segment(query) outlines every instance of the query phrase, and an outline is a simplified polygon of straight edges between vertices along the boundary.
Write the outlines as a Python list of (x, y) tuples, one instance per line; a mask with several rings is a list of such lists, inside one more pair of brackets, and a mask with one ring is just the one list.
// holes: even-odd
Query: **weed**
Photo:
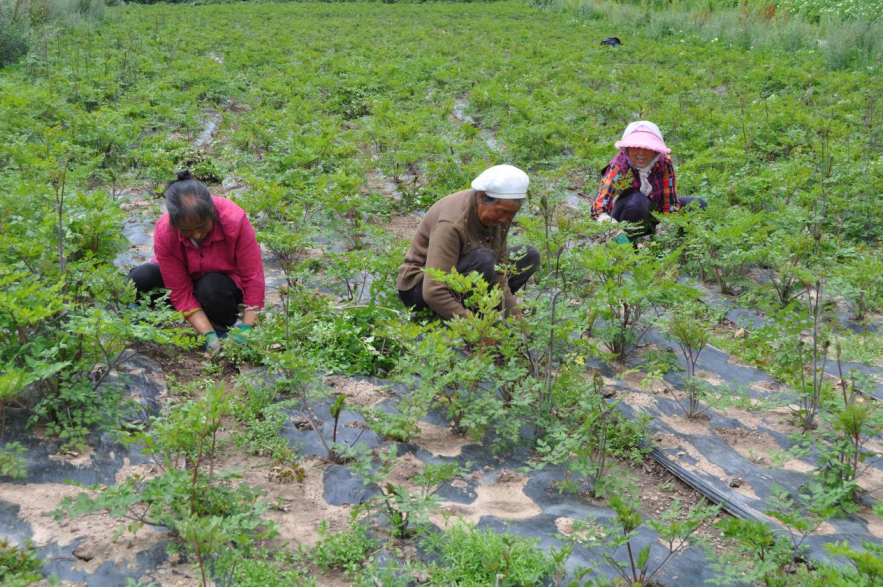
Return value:
[(468, 523), (458, 522), (443, 532), (426, 536), (422, 542), (428, 551), (438, 557), (438, 563), (430, 565), (428, 569), (432, 584), (442, 586), (454, 585), (469, 586), (532, 586), (556, 584), (563, 575), (565, 563), (571, 552), (570, 546), (546, 553), (540, 548), (538, 539), (515, 536), (508, 532), (498, 533), (490, 529), (480, 530)]
[(28, 543), (23, 546), (11, 545), (7, 539), (1, 539), (0, 544), (0, 581), (5, 586), (28, 586), (40, 581), (43, 577), (41, 572), (44, 562), (38, 558), (33, 547)]

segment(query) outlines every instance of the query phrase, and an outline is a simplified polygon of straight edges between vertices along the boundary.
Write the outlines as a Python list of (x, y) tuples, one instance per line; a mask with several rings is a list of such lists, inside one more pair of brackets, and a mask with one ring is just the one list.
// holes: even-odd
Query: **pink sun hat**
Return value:
[(628, 125), (620, 141), (615, 142), (615, 147), (619, 149), (624, 149), (630, 147), (645, 148), (660, 153), (668, 154), (672, 152), (665, 144), (661, 133), (657, 125), (648, 121), (635, 121)]

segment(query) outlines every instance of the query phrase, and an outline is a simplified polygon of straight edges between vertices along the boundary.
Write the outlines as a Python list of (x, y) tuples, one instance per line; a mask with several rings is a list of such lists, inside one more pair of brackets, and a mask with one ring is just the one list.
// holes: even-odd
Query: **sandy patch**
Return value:
[(710, 384), (716, 387), (725, 384), (725, 381), (715, 374), (707, 371), (701, 370), (696, 370), (696, 376), (704, 380)]
[(317, 529), (320, 523), (327, 521), (331, 532), (347, 529), (350, 507), (329, 505), (324, 499), (323, 475), (328, 463), (318, 458), (305, 458), (300, 465), (304, 470), (303, 482), (297, 482), (293, 476), (280, 476), (275, 464), (264, 458), (239, 455), (226, 455), (215, 461), (216, 471), (236, 469), (242, 477), (240, 481), (262, 489), (264, 493), (262, 501), (274, 507), (263, 515), (265, 519), (277, 522), (280, 532), (279, 541), (297, 545), (313, 546), (320, 538)]
[(49, 458), (54, 461), (68, 463), (77, 467), (84, 467), (91, 466), (92, 464), (91, 458), (94, 451), (92, 447), (86, 446), (83, 451), (71, 451), (50, 455)]
[[(634, 371), (629, 370), (624, 373), (619, 374), (621, 381), (630, 387), (635, 389), (639, 389), (655, 395), (663, 394), (667, 393), (668, 388), (664, 382), (655, 378), (647, 382), (648, 374), (640, 370)], [(605, 383), (616, 384), (616, 381), (605, 378)]]
[(354, 405), (368, 407), (373, 407), (393, 395), (385, 388), (365, 381), (357, 381), (342, 377), (334, 376), (326, 379), (325, 384), (330, 386), (333, 390), (335, 394), (344, 394), (347, 398), (347, 402)]
[(523, 492), (529, 478), (523, 474), (502, 469), (493, 484), (481, 485), (476, 488), (477, 498), (472, 504), (465, 505), (448, 502), (442, 502), (437, 512), (431, 517), (431, 521), (442, 528), (447, 528), (456, 523), (458, 517), (477, 524), (482, 516), (492, 516), (506, 520), (524, 520), (540, 515), (542, 510)]
[(198, 577), (198, 573), (192, 565), (180, 563), (179, 558), (174, 558), (174, 562), (167, 561), (154, 571), (146, 575), (142, 576), (139, 580), (139, 584), (144, 585), (153, 584), (165, 587), (194, 586), (199, 586), (202, 579)]
[(740, 408), (731, 407), (724, 409), (717, 409), (722, 416), (738, 420), (741, 425), (748, 429), (756, 429), (759, 427), (773, 428), (786, 435), (796, 431), (796, 428), (789, 422), (793, 415), (792, 411), (786, 407), (778, 407), (773, 409), (762, 411), (753, 411)]
[(782, 449), (774, 437), (767, 433), (762, 433), (748, 429), (730, 429), (716, 428), (715, 432), (726, 441), (728, 445), (744, 458), (759, 465), (771, 466), (773, 462), (773, 453)]
[(685, 435), (707, 435), (711, 434), (710, 427), (710, 419), (706, 414), (701, 414), (692, 419), (682, 415), (674, 416), (661, 415), (657, 418), (679, 433)]
[[(675, 455), (668, 454), (669, 458), (690, 470), (703, 472), (711, 475), (717, 478), (723, 482), (727, 481), (729, 477), (723, 469), (718, 466), (711, 463), (690, 443), (672, 434), (661, 434), (654, 436), (654, 440), (661, 449), (679, 449)], [(690, 463), (682, 459), (688, 456), (696, 462), (694, 464)]]
[(628, 393), (622, 397), (622, 401), (630, 407), (643, 412), (657, 408), (657, 401), (655, 397), (649, 394), (633, 393)]
[(758, 390), (774, 393), (784, 393), (786, 390), (786, 386), (781, 383), (769, 380), (763, 380), (751, 384), (751, 388)]
[[(600, 525), (583, 523), (585, 528), (577, 533), (577, 537), (584, 541), (603, 540), (606, 535), (605, 533), (606, 529)], [(555, 522), (558, 532), (567, 537), (574, 535), (574, 519), (566, 517), (558, 517)]]
[(412, 214), (394, 217), (387, 223), (381, 226), (385, 229), (389, 231), (400, 239), (407, 240), (411, 240), (420, 224), (421, 219)]
[(412, 454), (406, 453), (398, 457), (387, 478), (387, 482), (397, 486), (406, 488), (413, 491), (418, 487), (410, 481), (416, 476), (419, 475), (426, 465)]
[(728, 359), (727, 358), (727, 363), (733, 365), (741, 367), (751, 368), (753, 366), (739, 359), (734, 355), (730, 355)]
[(878, 539), (883, 540), (883, 519), (865, 506), (858, 514), (858, 515), (867, 522), (867, 528), (869, 533)]
[(883, 499), (883, 476), (880, 471), (874, 468), (869, 468), (864, 472), (855, 480), (856, 484), (870, 496), (878, 501)]
[(820, 536), (829, 535), (837, 533), (837, 530), (833, 526), (826, 522), (822, 522), (811, 534), (812, 535)]
[(145, 479), (154, 477), (160, 473), (159, 467), (153, 464), (132, 465), (128, 457), (124, 458), (124, 464), (115, 475), (115, 479), (118, 484), (123, 482), (133, 475), (139, 475)]
[(463, 447), (474, 443), (470, 439), (456, 434), (451, 431), (450, 427), (440, 427), (436, 425), (420, 421), (419, 426), (421, 432), (412, 438), (412, 442), (418, 446), (430, 452), (433, 456), (454, 457), (461, 455)]
[(77, 567), (90, 573), (96, 571), (103, 563), (111, 561), (120, 566), (126, 561), (134, 562), (134, 555), (151, 547), (170, 536), (147, 526), (134, 535), (126, 532), (116, 541), (112, 541), (113, 534), (128, 521), (116, 520), (105, 514), (100, 514), (58, 521), (50, 514), (64, 497), (76, 497), (82, 490), (76, 487), (62, 484), (47, 483), (26, 485), (0, 484), (0, 500), (20, 506), (18, 518), (31, 526), (33, 533), (31, 539), (36, 546), (44, 546), (53, 542), (61, 546), (70, 545), (80, 538), (84, 538), (73, 552), (78, 559)]

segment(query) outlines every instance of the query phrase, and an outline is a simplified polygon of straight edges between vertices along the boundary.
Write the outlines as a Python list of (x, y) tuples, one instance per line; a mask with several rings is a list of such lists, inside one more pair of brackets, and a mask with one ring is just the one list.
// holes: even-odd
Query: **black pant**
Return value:
[[(194, 282), (194, 294), (212, 324), (222, 328), (228, 328), (233, 326), (239, 317), (239, 308), (243, 301), (243, 294), (232, 279), (225, 274), (217, 273), (208, 273)], [(129, 272), (129, 277), (135, 284), (139, 294), (149, 296), (153, 302), (160, 295), (165, 287), (158, 263), (148, 262), (134, 268)]]
[[(515, 274), (508, 278), (509, 289), (513, 293), (519, 291), (540, 266), (541, 258), (540, 253), (533, 247), (529, 245), (515, 246), (508, 249), (508, 256), (514, 263), (516, 269)], [(496, 280), (496, 274), (497, 254), (491, 249), (479, 248), (463, 256), (456, 265), (457, 272), (464, 275), (476, 271), (481, 274), (488, 284), (494, 284)], [(408, 290), (399, 290), (399, 297), (405, 305), (419, 311), (428, 307), (423, 295), (423, 278), (415, 286)]]
[[(619, 196), (615, 202), (610, 216), (618, 222), (626, 221), (640, 225), (641, 227), (628, 231), (628, 237), (635, 238), (653, 233), (658, 222), (652, 215), (651, 203), (648, 197), (636, 189), (628, 189)], [(707, 203), (704, 199), (697, 197), (678, 197), (679, 206), (683, 209), (692, 204), (691, 208), (698, 207), (702, 209), (707, 208)]]

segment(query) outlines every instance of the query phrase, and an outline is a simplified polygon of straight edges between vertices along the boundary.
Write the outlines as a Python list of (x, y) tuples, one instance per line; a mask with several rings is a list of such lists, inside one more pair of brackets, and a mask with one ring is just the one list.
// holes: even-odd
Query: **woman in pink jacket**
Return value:
[(189, 171), (178, 172), (178, 179), (170, 184), (165, 192), (166, 213), (157, 221), (154, 239), (155, 259), (132, 269), (129, 274), (140, 294), (157, 289), (169, 289), (172, 306), (182, 313), (197, 332), (206, 337), (206, 349), (212, 353), (220, 349), (220, 341), (235, 324), (243, 307), (240, 330), (253, 329), (258, 309), (264, 308), (265, 288), (261, 251), (254, 231), (243, 209), (228, 199), (211, 196), (206, 185), (195, 179)]

